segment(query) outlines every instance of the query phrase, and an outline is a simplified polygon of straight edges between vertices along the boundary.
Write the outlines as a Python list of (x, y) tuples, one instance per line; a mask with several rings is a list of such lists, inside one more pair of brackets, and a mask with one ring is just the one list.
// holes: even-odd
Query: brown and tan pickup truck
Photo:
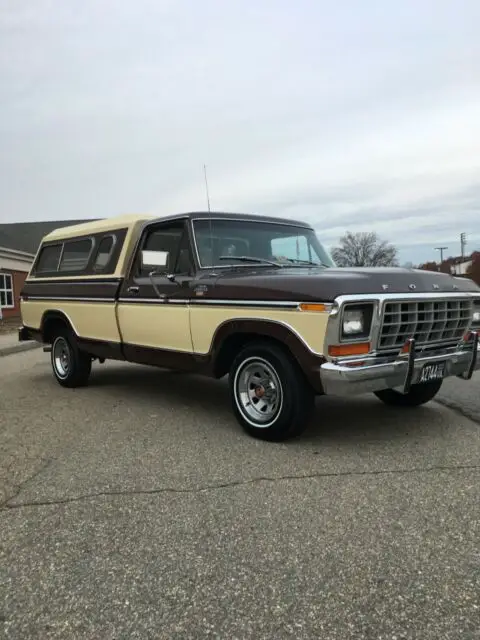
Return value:
[(280, 440), (300, 434), (307, 424), (316, 394), (350, 395), (373, 392), (381, 401), (396, 407), (414, 407), (432, 400), (448, 375), (469, 379), (479, 367), (480, 289), (473, 281), (439, 273), (397, 268), (336, 268), (312, 227), (298, 221), (254, 215), (199, 212), (154, 219), (146, 216), (122, 216), (59, 229), (44, 237), (22, 292), (20, 340), (37, 339), (50, 354), (54, 376), (65, 388), (87, 384), (94, 360), (114, 359), (187, 371), (221, 378), (228, 373), (233, 412), (248, 434), (270, 440)]

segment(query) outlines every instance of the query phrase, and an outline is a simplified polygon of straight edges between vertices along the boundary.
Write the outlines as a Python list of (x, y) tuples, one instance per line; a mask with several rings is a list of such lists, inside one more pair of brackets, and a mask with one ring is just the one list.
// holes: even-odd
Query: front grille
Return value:
[(471, 299), (434, 299), (436, 300), (386, 302), (384, 306), (383, 321), (379, 335), (378, 348), (382, 350), (401, 348), (407, 339), (414, 338), (417, 345), (427, 346), (432, 344), (453, 343), (461, 339), (470, 325), (473, 312), (473, 303)]

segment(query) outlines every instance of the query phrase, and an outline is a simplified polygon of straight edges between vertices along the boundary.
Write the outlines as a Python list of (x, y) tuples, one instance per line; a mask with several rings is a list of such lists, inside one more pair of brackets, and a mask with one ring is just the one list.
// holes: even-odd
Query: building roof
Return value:
[(32, 254), (36, 253), (41, 241), (45, 235), (58, 228), (77, 224), (87, 222), (87, 220), (68, 220), (64, 221), (53, 221), (31, 222), (9, 223), (0, 223), (0, 246), (8, 249), (25, 252)]

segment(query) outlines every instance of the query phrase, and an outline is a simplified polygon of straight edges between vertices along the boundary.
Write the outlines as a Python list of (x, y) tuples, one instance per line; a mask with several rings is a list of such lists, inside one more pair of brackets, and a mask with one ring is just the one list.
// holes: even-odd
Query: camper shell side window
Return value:
[(119, 257), (124, 244), (128, 229), (126, 228), (60, 240), (43, 243), (32, 270), (32, 275), (38, 277), (47, 277), (84, 276), (104, 274), (114, 274)]

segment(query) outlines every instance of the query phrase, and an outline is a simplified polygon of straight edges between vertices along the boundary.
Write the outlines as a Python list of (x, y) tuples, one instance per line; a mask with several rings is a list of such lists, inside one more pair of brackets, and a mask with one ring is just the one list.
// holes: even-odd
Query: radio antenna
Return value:
[(205, 164), (203, 165), (204, 169), (204, 174), (206, 191), (206, 195), (208, 211), (210, 214), (210, 202), (208, 185), (207, 174), (206, 166)]
[(206, 166), (207, 165), (203, 164), (206, 193), (207, 204), (209, 216), (209, 229), (210, 241), (211, 265), (207, 265), (213, 267), (213, 236), (212, 221), (210, 203), (208, 183)]

